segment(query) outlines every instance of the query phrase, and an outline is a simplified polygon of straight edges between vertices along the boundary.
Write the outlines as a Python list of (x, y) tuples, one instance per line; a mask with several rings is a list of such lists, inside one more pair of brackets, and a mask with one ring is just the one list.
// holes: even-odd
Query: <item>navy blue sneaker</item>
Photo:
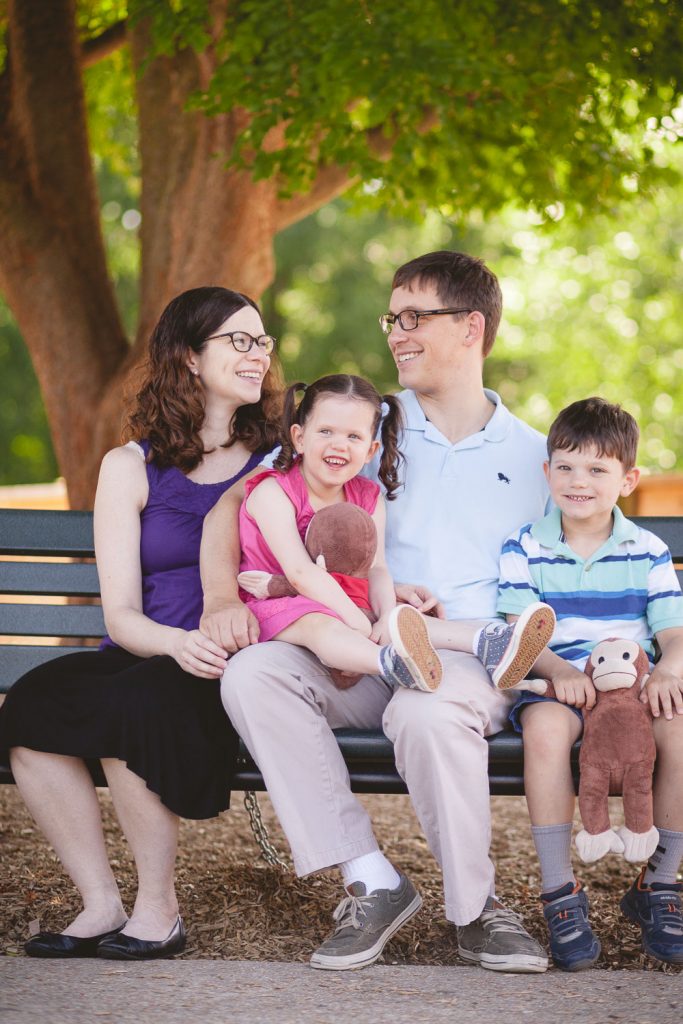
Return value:
[(593, 933), (588, 920), (588, 900), (581, 886), (570, 882), (565, 886), (551, 893), (542, 894), (543, 912), (548, 925), (550, 940), (550, 952), (555, 965), (565, 971), (574, 972), (591, 967), (597, 960), (601, 951), (600, 943)]
[(643, 948), (649, 955), (665, 963), (683, 965), (683, 916), (681, 908), (681, 883), (654, 883), (650, 886), (643, 885), (645, 867), (620, 902), (621, 910), (626, 917), (641, 927)]

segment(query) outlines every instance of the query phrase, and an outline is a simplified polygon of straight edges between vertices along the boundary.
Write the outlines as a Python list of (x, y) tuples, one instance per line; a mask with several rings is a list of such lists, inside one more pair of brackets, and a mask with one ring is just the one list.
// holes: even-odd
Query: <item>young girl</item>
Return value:
[[(378, 674), (391, 686), (399, 685), (430, 691), (438, 687), (443, 669), (433, 643), (441, 648), (478, 653), (497, 685), (509, 686), (522, 679), (551, 634), (554, 620), (547, 606), (537, 606), (513, 625), (451, 622), (424, 617), (409, 605), (396, 605), (393, 582), (385, 565), (384, 546), (385, 508), (378, 484), (358, 475), (380, 447), (376, 435), (381, 422), (381, 458), (378, 475), (390, 502), (399, 485), (398, 468), (402, 458), (398, 446), (402, 422), (401, 407), (393, 395), (380, 396), (372, 384), (357, 376), (339, 374), (323, 377), (311, 385), (293, 384), (285, 395), (283, 446), (273, 468), (247, 480), (239, 521), (242, 558), (238, 583), (248, 593), (246, 602), (260, 623), (260, 641), (277, 639), (308, 648), (328, 667), (355, 675)], [(305, 531), (315, 511), (340, 502), (352, 502), (370, 513), (377, 529), (377, 551), (368, 579), (368, 598), (375, 620), (374, 625), (337, 580), (311, 559), (304, 546)], [(262, 592), (264, 574), (284, 574), (298, 595), (291, 597), (256, 598), (251, 591)], [(295, 396), (301, 390), (305, 393), (297, 407)], [(382, 402), (389, 408), (383, 419)]]

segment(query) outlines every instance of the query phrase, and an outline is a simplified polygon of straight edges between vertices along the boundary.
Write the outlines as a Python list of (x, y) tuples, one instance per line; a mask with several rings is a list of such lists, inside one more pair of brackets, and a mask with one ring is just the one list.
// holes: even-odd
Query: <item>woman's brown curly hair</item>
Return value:
[[(245, 295), (222, 287), (211, 286), (191, 289), (175, 297), (164, 310), (151, 336), (147, 361), (138, 371), (143, 377), (132, 400), (123, 435), (124, 441), (146, 439), (150, 445), (149, 459), (161, 466), (175, 466), (186, 473), (195, 468), (206, 454), (200, 434), (205, 414), (204, 397), (201, 384), (187, 366), (188, 348), (200, 354), (211, 334), (217, 331), (229, 317), (247, 305), (259, 312), (255, 302)], [(270, 366), (264, 378), (259, 402), (239, 407), (226, 428), (226, 448), (240, 440), (251, 451), (269, 451), (278, 443), (283, 389), (282, 373), (277, 358), (272, 356)]]

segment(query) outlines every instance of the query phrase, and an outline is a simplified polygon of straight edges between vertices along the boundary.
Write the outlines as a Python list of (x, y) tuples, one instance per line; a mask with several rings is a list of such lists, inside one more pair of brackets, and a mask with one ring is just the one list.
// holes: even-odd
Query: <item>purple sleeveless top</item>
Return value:
[[(209, 484), (199, 484), (189, 479), (176, 467), (159, 468), (154, 462), (145, 463), (150, 493), (147, 503), (141, 514), (141, 535), (140, 550), (142, 574), (142, 601), (144, 614), (158, 623), (188, 630), (198, 628), (203, 606), (203, 596), (199, 566), (200, 545), (204, 518), (225, 491), (262, 462), (265, 453), (255, 452), (237, 474), (228, 480)], [(102, 641), (101, 648), (116, 646), (107, 635)], [(139, 443), (147, 457), (149, 446), (145, 440)]]

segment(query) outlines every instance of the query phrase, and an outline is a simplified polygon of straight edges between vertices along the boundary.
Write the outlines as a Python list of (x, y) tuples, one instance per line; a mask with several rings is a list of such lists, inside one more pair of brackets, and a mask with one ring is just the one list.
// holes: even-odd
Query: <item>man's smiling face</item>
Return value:
[[(463, 340), (468, 330), (468, 316), (448, 314), (421, 318), (414, 330), (405, 331), (396, 320), (388, 337), (388, 343), (396, 364), (400, 386), (411, 389), (420, 394), (428, 394), (446, 387), (455, 378)], [(433, 286), (416, 282), (413, 287), (403, 286), (395, 289), (392, 293), (389, 309), (394, 316), (408, 309), (417, 311), (441, 309), (449, 304), (444, 303)]]

